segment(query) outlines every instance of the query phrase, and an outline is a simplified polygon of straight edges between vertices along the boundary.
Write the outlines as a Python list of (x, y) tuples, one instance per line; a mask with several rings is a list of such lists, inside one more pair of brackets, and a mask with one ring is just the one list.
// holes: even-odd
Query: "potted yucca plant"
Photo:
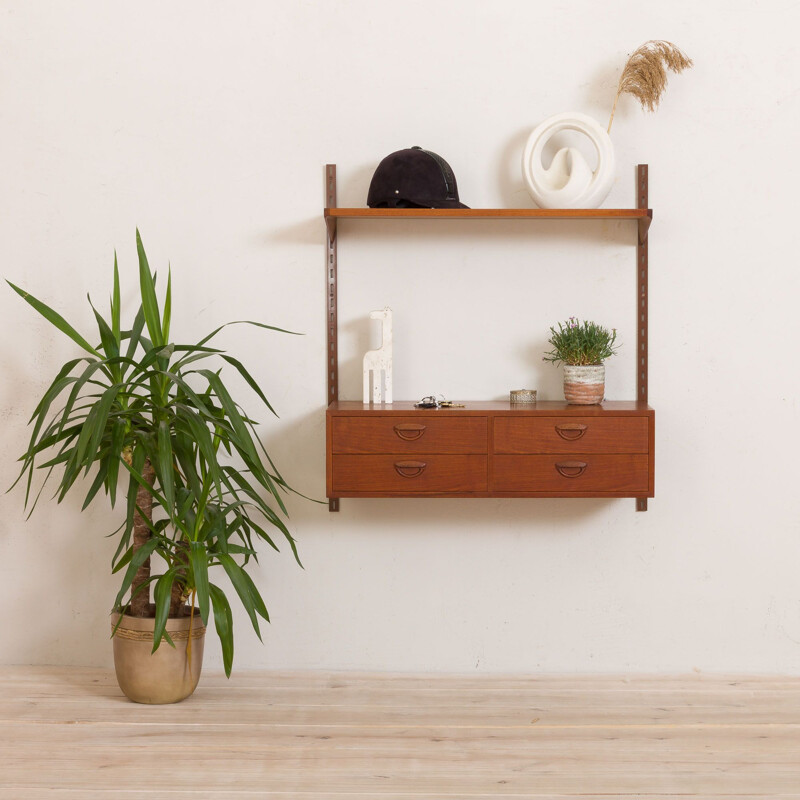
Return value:
[[(259, 441), (254, 422), (228, 390), (220, 368), (233, 368), (273, 414), (269, 401), (242, 363), (209, 343), (226, 325), (221, 326), (194, 344), (176, 343), (171, 333), (172, 288), (169, 274), (161, 304), (157, 298), (155, 274), (151, 270), (137, 229), (141, 305), (129, 327), (122, 324), (119, 272), (115, 255), (113, 285), (108, 320), (93, 307), (98, 329), (92, 344), (54, 310), (11, 283), (13, 289), (84, 352), (61, 367), (30, 418), (33, 429), (19, 475), (27, 484), (25, 503), (33, 509), (41, 492), (31, 493), (33, 475), (39, 468), (45, 472), (42, 488), (53, 477), (59, 502), (72, 490), (87, 488), (83, 509), (103, 490), (114, 507), (121, 499), (124, 511), (112, 567), (123, 576), (113, 607), (112, 625), (116, 671), (122, 690), (133, 700), (152, 703), (174, 702), (192, 694), (199, 678), (205, 628), (211, 614), (221, 642), (225, 672), (230, 675), (233, 656), (232, 611), (224, 589), (211, 581), (212, 570), (225, 573), (259, 636), (259, 618), (269, 621), (266, 606), (246, 568), (255, 561), (258, 540), (277, 550), (273, 534), (284, 536), (299, 563), (295, 542), (282, 518), (287, 514), (282, 495), (288, 487)], [(244, 323), (275, 331), (282, 329), (256, 322)]]
[(605, 389), (605, 367), (603, 362), (616, 352), (616, 329), (609, 330), (591, 321), (581, 321), (572, 316), (566, 321), (557, 323), (558, 330), (551, 326), (549, 342), (553, 349), (546, 353), (542, 360), (564, 365), (564, 389), (565, 399), (572, 404), (598, 404), (603, 401)]

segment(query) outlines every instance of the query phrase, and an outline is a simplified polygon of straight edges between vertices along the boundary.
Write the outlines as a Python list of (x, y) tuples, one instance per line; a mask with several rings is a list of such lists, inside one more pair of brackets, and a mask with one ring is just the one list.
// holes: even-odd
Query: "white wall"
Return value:
[[(796, 35), (800, 14), (793, 3), (477, 2), (147, 2), (127, 3), (6, 0), (0, 11), (0, 253), (3, 274), (91, 330), (87, 291), (104, 304), (116, 247), (130, 304), (136, 288), (134, 230), (139, 225), (153, 265), (172, 264), (178, 337), (191, 341), (228, 319), (251, 318), (305, 332), (301, 338), (234, 329), (224, 343), (250, 365), (282, 416), (264, 423), (264, 440), (292, 483), (304, 493), (324, 497), (324, 287), (323, 164), (339, 164), (339, 205), (363, 205), (373, 166), (391, 150), (418, 144), (441, 153), (454, 167), (463, 200), (473, 207), (530, 207), (518, 162), (526, 135), (543, 117), (576, 109), (605, 121), (626, 54), (649, 37), (673, 39), (697, 61), (694, 70), (672, 79), (659, 113), (647, 116), (629, 99), (622, 100), (613, 128), (619, 176), (607, 206), (631, 206), (635, 163), (651, 164), (651, 403), (657, 411), (657, 495), (646, 514), (635, 513), (633, 500), (343, 500), (340, 514), (296, 499), (290, 508), (306, 571), (266, 552), (258, 577), (274, 618), (263, 647), (237, 612), (237, 667), (466, 671), (756, 671), (800, 674), (800, 521), (796, 487), (798, 430), (796, 359), (798, 270), (797, 200), (800, 67)], [(549, 325), (574, 313), (619, 327), (625, 350), (609, 364), (609, 398), (633, 397), (634, 233), (621, 224), (349, 224), (340, 226), (342, 397), (359, 398), (359, 359), (369, 340), (366, 312), (389, 303), (395, 310), (396, 397), (410, 399), (433, 391), (468, 400), (503, 397), (509, 389), (536, 385), (545, 399), (559, 397), (559, 372), (540, 360)], [(26, 524), (17, 490), (0, 498), (0, 660), (4, 663), (110, 664), (106, 616), (117, 584), (108, 567), (113, 544), (102, 536), (118, 522), (103, 502), (81, 515), (79, 498), (42, 503)], [(75, 349), (9, 290), (1, 291), (0, 484), (8, 487), (27, 438), (26, 421), (46, 384)], [(211, 641), (207, 663), (220, 667), (218, 644)]]

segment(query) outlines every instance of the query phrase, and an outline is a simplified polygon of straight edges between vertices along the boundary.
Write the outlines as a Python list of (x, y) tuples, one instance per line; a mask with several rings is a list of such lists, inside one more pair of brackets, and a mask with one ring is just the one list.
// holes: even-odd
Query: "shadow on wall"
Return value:
[[(325, 243), (325, 228), (321, 212), (325, 206), (324, 197), (325, 165), (320, 170), (319, 194), (320, 212), (318, 216), (281, 227), (259, 232), (253, 238), (253, 244), (294, 244), (317, 245)], [(366, 207), (367, 190), (377, 162), (352, 170), (348, 168), (346, 178), (342, 182), (342, 176), (337, 176), (337, 205), (349, 207)]]
[(614, 503), (633, 503), (630, 499), (557, 498), (343, 498), (341, 512), (331, 514), (328, 510), (325, 479), (325, 406), (320, 407), (279, 427), (262, 441), (272, 456), (288, 485), (311, 500), (289, 493), (284, 496), (290, 515), (289, 530), (298, 538), (301, 560), (303, 535), (317, 535), (324, 530), (326, 535), (331, 532), (331, 526), (340, 527), (344, 519), (350, 531), (363, 530), (380, 533), (380, 526), (388, 521), (393, 525), (407, 522), (408, 533), (429, 536), (432, 531), (446, 531), (448, 535), (483, 537), (488, 529), (525, 523), (529, 533), (576, 532), (582, 522), (600, 516), (605, 516)]
[(319, 216), (279, 228), (272, 228), (267, 231), (263, 231), (253, 236), (253, 243), (258, 245), (279, 243), (297, 245), (297, 244), (314, 245), (324, 244), (325, 228), (321, 211)]
[[(583, 86), (583, 100), (577, 108), (545, 108), (533, 110), (528, 126), (516, 132), (497, 154), (495, 174), (499, 175), (499, 189), (505, 207), (522, 208), (537, 207), (528, 194), (522, 176), (522, 156), (527, 139), (534, 128), (550, 116), (567, 111), (579, 111), (593, 117), (603, 128), (607, 126), (618, 82), (623, 65), (618, 58), (609, 58), (606, 63), (596, 68), (590, 79)], [(630, 112), (631, 104), (623, 103), (617, 109), (615, 120), (623, 120)], [(545, 157), (552, 157), (555, 146), (561, 146), (555, 139), (545, 152)], [(596, 154), (593, 150), (588, 155), (589, 164), (596, 162)], [(576, 145), (577, 141), (570, 141), (566, 144)]]
[[(16, 601), (19, 620), (27, 620), (27, 629), (17, 632), (14, 656), (16, 663), (84, 665), (111, 663), (109, 613), (120, 582), (117, 576), (111, 574), (111, 560), (116, 542), (106, 537), (119, 522), (107, 509), (80, 512), (79, 491), (72, 502), (67, 497), (61, 505), (38, 509), (27, 523), (29, 535), (38, 537), (36, 543), (17, 548), (24, 551), (25, 559), (17, 565), (26, 576), (18, 585)], [(52, 604), (51, 614), (45, 611)]]
[[(373, 160), (352, 168), (349, 164), (347, 171), (341, 174), (337, 171), (337, 204), (341, 207), (367, 207), (367, 196), (372, 177), (379, 163), (390, 152), (385, 152)], [(402, 149), (403, 145), (394, 149)]]
[(495, 172), (499, 177), (499, 187), (504, 207), (513, 208), (536, 208), (535, 204), (528, 193), (522, 177), (522, 155), (527, 139), (538, 121), (531, 126), (519, 131), (510, 138), (498, 154)]
[[(563, 371), (561, 367), (555, 367), (543, 360), (543, 355), (552, 348), (545, 336), (541, 336), (534, 342), (529, 342), (519, 348), (520, 358), (531, 364), (532, 374), (537, 374), (536, 387), (517, 387), (521, 388), (536, 388), (539, 394), (539, 399), (563, 399)], [(507, 400), (508, 396), (502, 399)]]
[[(603, 64), (596, 68), (590, 80), (582, 86), (585, 90), (583, 106), (580, 110), (595, 118), (603, 127), (607, 127), (614, 101), (614, 97), (622, 70), (627, 56), (610, 58)], [(624, 116), (625, 108), (630, 109), (634, 104), (623, 103), (616, 108), (615, 121)]]

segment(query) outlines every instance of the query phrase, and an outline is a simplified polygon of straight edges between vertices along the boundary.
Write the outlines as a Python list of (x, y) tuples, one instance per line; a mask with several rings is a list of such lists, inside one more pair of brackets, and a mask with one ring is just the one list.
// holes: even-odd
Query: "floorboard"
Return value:
[(432, 676), (387, 674), (242, 672), (227, 681), (222, 675), (205, 674), (195, 695), (179, 705), (150, 707), (130, 703), (121, 695), (112, 672), (85, 668), (0, 667), (0, 800), (98, 800), (102, 798), (188, 800), (240, 800), (257, 796), (273, 800), (440, 800), (500, 798), (576, 800), (708, 798), (800, 800), (800, 678), (759, 676)]

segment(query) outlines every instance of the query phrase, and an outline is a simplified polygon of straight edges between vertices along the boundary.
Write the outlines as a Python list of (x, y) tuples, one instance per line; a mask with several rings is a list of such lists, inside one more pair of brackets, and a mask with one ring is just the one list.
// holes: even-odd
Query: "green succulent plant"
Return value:
[[(105, 320), (92, 304), (99, 343), (94, 346), (55, 311), (9, 281), (13, 290), (84, 351), (63, 365), (35, 409), (29, 423), (33, 428), (16, 483), (26, 480), (25, 505), (33, 511), (45, 485), (55, 479), (58, 502), (94, 474), (83, 502), (84, 510), (103, 489), (113, 506), (124, 495), (125, 519), (115, 533), (119, 540), (112, 562), (113, 571), (123, 573), (114, 607), (131, 615), (155, 617), (153, 652), (170, 636), (164, 629), (168, 618), (194, 612), (195, 604), (205, 625), (211, 613), (221, 642), (225, 672), (230, 675), (234, 650), (232, 608), (224, 590), (208, 578), (213, 567), (225, 572), (260, 639), (259, 618), (270, 621), (265, 602), (247, 570), (257, 559), (256, 544), (261, 541), (278, 551), (274, 535), (284, 537), (300, 565), (295, 542), (284, 521), (287, 511), (282, 495), (289, 489), (255, 432), (256, 423), (233, 397), (222, 377), (222, 367), (233, 368), (274, 415), (274, 409), (242, 362), (209, 344), (226, 325), (220, 326), (195, 344), (179, 344), (171, 336), (172, 286), (169, 274), (161, 304), (138, 229), (136, 233), (141, 303), (130, 327), (122, 325), (119, 272), (116, 255), (109, 317)], [(285, 333), (291, 332), (255, 321), (233, 322)], [(33, 495), (33, 475), (43, 469), (42, 487)], [(161, 557), (157, 567), (151, 556)]]

